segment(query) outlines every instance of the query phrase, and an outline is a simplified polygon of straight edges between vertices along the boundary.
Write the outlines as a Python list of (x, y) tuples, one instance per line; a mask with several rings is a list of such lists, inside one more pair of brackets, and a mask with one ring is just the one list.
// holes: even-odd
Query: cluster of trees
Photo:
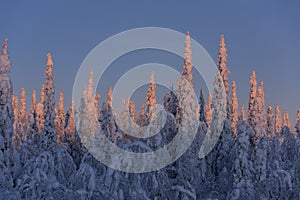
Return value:
[[(274, 110), (271, 105), (266, 108), (264, 100), (264, 86), (262, 81), (257, 87), (255, 71), (251, 74), (248, 113), (246, 117), (244, 104), (239, 108), (235, 82), (229, 83), (229, 71), (227, 67), (227, 51), (223, 34), (221, 37), (216, 76), (213, 95), (208, 94), (207, 103), (201, 90), (198, 104), (194, 102), (195, 97), (193, 91), (194, 83), (192, 71), (192, 54), (189, 33), (186, 33), (182, 77), (177, 82), (175, 91), (172, 86), (162, 101), (167, 112), (166, 123), (162, 126), (159, 119), (151, 128), (160, 127), (159, 134), (145, 139), (127, 135), (126, 131), (135, 131), (142, 134), (149, 129), (142, 128), (154, 121), (158, 115), (156, 105), (156, 84), (152, 73), (145, 101), (137, 113), (133, 100), (123, 100), (122, 112), (116, 115), (112, 106), (112, 87), (109, 91), (106, 102), (99, 108), (100, 95), (93, 93), (93, 75), (91, 71), (88, 86), (84, 90), (79, 112), (80, 119), (78, 131), (75, 125), (74, 101), (66, 112), (64, 104), (64, 94), (61, 89), (58, 104), (55, 103), (54, 92), (53, 63), (51, 54), (47, 54), (45, 77), (45, 83), (41, 88), (41, 94), (38, 102), (36, 91), (33, 90), (30, 111), (26, 107), (26, 90), (22, 88), (20, 98), (14, 94), (11, 80), (8, 75), (11, 65), (7, 47), (7, 40), (3, 41), (0, 59), (0, 199), (158, 199), (300, 199), (300, 140), (298, 136), (300, 131), (300, 114), (298, 110), (295, 130), (292, 129), (287, 111), (282, 114), (278, 104)], [(98, 134), (103, 133), (116, 145), (129, 151), (148, 152), (162, 147), (170, 142), (176, 134), (180, 125), (188, 123), (188, 116), (196, 116), (199, 120), (198, 132), (192, 144), (184, 155), (167, 167), (150, 173), (138, 174), (127, 173), (114, 170), (97, 161), (87, 150), (91, 141)], [(207, 133), (213, 134), (210, 130), (214, 130), (219, 119), (225, 119), (217, 145), (203, 158), (199, 160), (198, 153)], [(225, 99), (226, 104), (219, 103)]]

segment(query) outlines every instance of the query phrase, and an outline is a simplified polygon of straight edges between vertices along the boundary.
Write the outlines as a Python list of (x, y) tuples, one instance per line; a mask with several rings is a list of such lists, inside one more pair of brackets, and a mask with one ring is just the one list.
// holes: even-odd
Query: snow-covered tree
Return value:
[(250, 126), (254, 126), (255, 124), (256, 110), (255, 105), (255, 101), (257, 96), (256, 91), (257, 93), (257, 86), (256, 75), (255, 71), (253, 71), (250, 80), (250, 92), (248, 108), (248, 123)]
[(32, 101), (30, 111), (31, 114), (34, 114), (36, 112), (37, 100), (36, 94), (36, 90), (33, 90), (32, 95)]
[(13, 114), (12, 103), (12, 98), (13, 90), (12, 83), (8, 74), (10, 70), (11, 66), (10, 58), (9, 58), (7, 46), (7, 39), (5, 39), (2, 44), (2, 51), (0, 57), (0, 142), (0, 150), (4, 153), (11, 148), (12, 141), (13, 127), (14, 118)]
[(74, 105), (74, 101), (72, 101), (68, 112), (68, 116), (67, 125), (65, 129), (66, 139), (67, 141), (74, 142), (75, 138), (75, 120)]
[(230, 107), (229, 94), (230, 90), (229, 77), (230, 72), (228, 68), (227, 67), (227, 50), (226, 48), (224, 35), (222, 34), (220, 37), (219, 51), (218, 60), (218, 68), (222, 77), (225, 89), (226, 94), (227, 106), (227, 116), (229, 119), (230, 111)]
[(137, 124), (140, 126), (144, 126), (148, 124), (148, 120), (146, 116), (146, 112), (145, 110), (147, 105), (146, 104), (142, 104), (139, 111), (138, 115)]
[(246, 125), (245, 121), (239, 121), (237, 128), (237, 138), (234, 149), (235, 155), (235, 159), (233, 167), (233, 189), (228, 199), (254, 199), (254, 186), (252, 181), (253, 175), (253, 164), (250, 158), (249, 149), (250, 148), (249, 135), (251, 135), (252, 129)]
[(80, 121), (79, 132), (81, 140), (86, 147), (87, 149), (89, 146), (91, 141), (95, 136), (97, 132), (99, 127), (99, 123), (97, 118), (96, 117), (95, 101), (95, 94), (93, 94), (93, 73), (91, 70), (88, 83), (88, 88), (83, 90), (83, 96), (82, 103), (80, 109)]
[(184, 61), (182, 75), (184, 78), (188, 80), (188, 81), (191, 85), (193, 88), (194, 83), (193, 78), (192, 67), (193, 69), (192, 60), (192, 54), (190, 38), (190, 33), (188, 32), (187, 31), (185, 40), (184, 57)]
[(45, 119), (44, 116), (44, 107), (45, 93), (45, 89), (44, 85), (42, 85), (41, 90), (40, 98), (39, 102), (36, 107), (36, 118), (38, 133), (41, 134), (44, 128)]
[(65, 117), (64, 100), (64, 94), (62, 89), (61, 88), (59, 98), (58, 107), (55, 119), (56, 123), (55, 124), (55, 128), (57, 136), (57, 140), (58, 144), (62, 144), (64, 140), (64, 136), (65, 122)]
[(212, 118), (212, 99), (210, 94), (208, 94), (208, 101), (206, 105), (205, 106), (205, 117), (207, 125), (210, 126), (210, 125)]
[(156, 109), (156, 85), (154, 81), (154, 72), (151, 72), (150, 81), (150, 83), (147, 94), (146, 93), (146, 97), (147, 113), (146, 114), (149, 121), (149, 122), (154, 119), (155, 119)]
[(254, 104), (255, 113), (254, 117), (255, 117), (253, 122), (255, 123), (253, 124), (255, 133), (254, 140), (255, 144), (258, 144), (259, 140), (263, 137), (266, 136), (266, 130), (267, 126), (266, 113), (264, 105), (264, 98), (263, 84), (262, 80), (257, 90), (257, 95)]
[(282, 128), (282, 118), (279, 105), (277, 103), (275, 111), (275, 129), (276, 133), (280, 133), (280, 132)]
[(202, 122), (206, 123), (205, 114), (205, 101), (204, 96), (202, 88), (200, 91), (199, 106), (200, 104), (199, 115), (199, 120)]
[(289, 119), (289, 113), (285, 110), (284, 109), (283, 122), (283, 127), (285, 127), (285, 126), (289, 128), (290, 130), (291, 126), (291, 123)]
[(296, 123), (295, 128), (299, 138), (300, 130), (300, 110), (298, 110), (297, 113)]
[(274, 120), (273, 110), (272, 106), (269, 106), (267, 112), (267, 136), (268, 138), (273, 137), (275, 137), (275, 118)]
[(133, 123), (136, 123), (136, 112), (135, 103), (134, 102), (130, 100), (129, 107), (130, 116), (131, 118)]
[(52, 57), (50, 53), (48, 53), (47, 56), (46, 68), (45, 73), (45, 90), (44, 111), (44, 119), (45, 119), (43, 132), (42, 139), (42, 147), (48, 149), (49, 149), (53, 148), (56, 144), (57, 140), (57, 136), (55, 132), (54, 122), (55, 116), (55, 110), (54, 112), (55, 106), (55, 99), (54, 94), (55, 92), (54, 87), (53, 68), (53, 64)]
[(115, 117), (113, 111), (113, 96), (112, 98), (113, 91), (111, 86), (110, 88), (107, 95), (107, 101), (104, 103), (103, 104), (100, 113), (99, 119), (101, 127), (101, 129), (107, 137), (108, 137), (113, 140), (116, 140), (116, 137), (117, 125), (115, 121)]
[(230, 115), (231, 123), (231, 128), (233, 132), (233, 137), (235, 140), (236, 136), (236, 132), (238, 117), (238, 101), (236, 91), (236, 85), (235, 81), (232, 81), (232, 95), (231, 99), (232, 97), (231, 104), (231, 117)]
[(163, 102), (164, 107), (166, 111), (174, 115), (175, 116), (176, 116), (177, 110), (178, 102), (175, 92), (173, 90), (173, 85), (171, 82), (170, 88), (170, 92), (164, 95)]
[(99, 101), (101, 97), (101, 95), (100, 94), (96, 94), (95, 97), (95, 104), (96, 116), (97, 120), (99, 116), (98, 117), (99, 113)]
[(247, 119), (245, 112), (245, 106), (243, 103), (241, 109), (241, 114), (240, 115), (242, 120), (244, 121), (248, 120)]

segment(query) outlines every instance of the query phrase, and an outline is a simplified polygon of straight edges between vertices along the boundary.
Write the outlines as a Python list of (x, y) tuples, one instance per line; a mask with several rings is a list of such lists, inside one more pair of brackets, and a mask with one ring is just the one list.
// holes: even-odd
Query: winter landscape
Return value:
[[(82, 93), (82, 101), (80, 107), (81, 122), (78, 131), (75, 124), (74, 102), (68, 102), (65, 106), (63, 90), (57, 91), (53, 75), (54, 63), (50, 53), (46, 54), (45, 67), (45, 81), (39, 94), (34, 91), (26, 91), (23, 87), (20, 95), (14, 94), (13, 83), (8, 73), (12, 67), (8, 49), (8, 39), (3, 40), (0, 61), (0, 148), (0, 199), (143, 199), (295, 199), (300, 199), (300, 136), (300, 112), (298, 111), (295, 127), (291, 125), (288, 112), (281, 110), (279, 105), (273, 108), (264, 101), (264, 82), (257, 82), (255, 70), (250, 75), (249, 105), (239, 105), (236, 92), (237, 82), (229, 83), (229, 70), (227, 66), (227, 52), (224, 35), (220, 35), (219, 53), (217, 61), (218, 70), (216, 74), (213, 93), (205, 97), (201, 91), (197, 103), (186, 102), (190, 94), (187, 85), (193, 85), (192, 60), (192, 53), (189, 33), (183, 42), (184, 54), (181, 79), (177, 81), (176, 88), (165, 94), (162, 102), (167, 113), (167, 121), (157, 135), (146, 139), (141, 139), (129, 136), (118, 127), (112, 101), (112, 87), (107, 95), (101, 94), (101, 98), (106, 98), (104, 105), (99, 105), (100, 94), (93, 94), (93, 72), (91, 72), (87, 86)], [(176, 161), (160, 170), (146, 173), (127, 173), (107, 167), (92, 156), (83, 144), (94, 136), (92, 130), (102, 130), (98, 134), (105, 134), (115, 145), (128, 151), (143, 152), (152, 151), (169, 143), (178, 132), (178, 125), (185, 120), (185, 115), (196, 115), (199, 121), (196, 138), (186, 152)], [(123, 101), (123, 111), (118, 119), (129, 127), (136, 124), (142, 127), (150, 123), (156, 109), (156, 91), (155, 74), (151, 74), (151, 78), (144, 104), (139, 109), (135, 109), (135, 103), (129, 99)], [(216, 145), (204, 158), (200, 159), (198, 153), (204, 138), (209, 128), (215, 127), (223, 108), (225, 118), (221, 134)], [(32, 99), (26, 99), (26, 92), (32, 92)], [(226, 105), (221, 106), (219, 98), (225, 99)], [(54, 93), (59, 91), (59, 98), (56, 103)], [(31, 107), (27, 109), (25, 101), (31, 101)]]

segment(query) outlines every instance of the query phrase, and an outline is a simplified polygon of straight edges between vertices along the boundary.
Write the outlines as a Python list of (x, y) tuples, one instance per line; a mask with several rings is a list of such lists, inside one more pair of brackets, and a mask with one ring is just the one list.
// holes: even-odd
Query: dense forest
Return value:
[[(255, 71), (251, 74), (248, 109), (243, 105), (239, 105), (236, 90), (238, 84), (234, 81), (230, 84), (229, 70), (227, 66), (227, 52), (224, 36), (221, 35), (215, 80), (213, 93), (205, 97), (201, 89), (199, 97), (195, 97), (191, 89), (194, 85), (192, 69), (192, 53), (189, 34), (187, 32), (184, 47), (184, 58), (182, 76), (177, 82), (175, 90), (171, 88), (162, 101), (166, 112), (166, 124), (155, 124), (162, 127), (157, 135), (147, 138), (132, 137), (126, 133), (127, 129), (138, 131), (145, 130), (140, 128), (149, 125), (157, 115), (156, 109), (156, 85), (153, 73), (150, 77), (150, 83), (144, 103), (138, 111), (133, 101), (129, 99), (124, 100), (121, 114), (116, 114), (112, 105), (112, 87), (108, 92), (106, 101), (99, 107), (99, 99), (106, 95), (93, 93), (93, 72), (91, 72), (87, 86), (82, 93), (82, 100), (79, 112), (72, 101), (66, 110), (64, 103), (64, 92), (60, 90), (57, 105), (54, 96), (55, 92), (53, 72), (53, 62), (51, 54), (47, 54), (45, 73), (45, 83), (41, 87), (41, 91), (38, 101), (36, 91), (32, 91), (31, 108), (26, 108), (26, 91), (23, 87), (19, 97), (14, 93), (12, 81), (9, 76), (11, 62), (8, 52), (8, 39), (3, 40), (0, 61), (0, 199), (103, 199), (110, 200), (181, 199), (185, 200), (192, 199), (300, 199), (300, 140), (298, 136), (300, 131), (300, 111), (297, 112), (297, 120), (292, 127), (287, 111), (282, 113), (278, 104), (275, 108), (266, 105), (264, 98), (264, 82), (257, 83)], [(132, 173), (115, 170), (98, 161), (89, 151), (91, 140), (101, 134), (106, 136), (113, 144), (127, 151), (140, 152), (150, 152), (163, 147), (171, 141), (180, 130), (180, 125), (187, 123), (190, 116), (197, 117), (197, 133), (187, 151), (177, 160), (162, 169), (145, 173)], [(211, 134), (223, 117), (220, 135), (214, 148), (203, 158), (199, 158), (198, 153), (206, 135)], [(76, 114), (80, 116), (77, 127)], [(197, 102), (192, 101), (193, 98), (198, 98)]]

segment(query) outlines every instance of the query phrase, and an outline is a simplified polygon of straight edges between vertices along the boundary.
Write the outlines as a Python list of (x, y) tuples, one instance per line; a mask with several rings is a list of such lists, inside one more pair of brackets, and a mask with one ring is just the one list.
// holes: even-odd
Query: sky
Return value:
[[(201, 44), (216, 62), (218, 57), (219, 39), (220, 34), (224, 34), (227, 47), (228, 59), (228, 67), (231, 73), (230, 80), (235, 80), (237, 84), (237, 90), (240, 106), (243, 102), (247, 106), (249, 93), (249, 80), (252, 70), (256, 71), (258, 81), (264, 80), (266, 105), (280, 104), (282, 111), (286, 109), (290, 114), (291, 119), (294, 120), (298, 109), (300, 109), (300, 94), (298, 90), (300, 68), (299, 64), (300, 26), (299, 1), (219, 1), (215, 0), (203, 2), (190, 0), (184, 1), (148, 1), (144, 0), (120, 1), (17, 1), (1, 1), (0, 24), (0, 39), (9, 38), (9, 51), (12, 62), (11, 76), (15, 93), (19, 95), (22, 87), (26, 88), (28, 99), (35, 88), (40, 93), (40, 87), (44, 82), (44, 74), (47, 52), (51, 52), (54, 60), (54, 75), (56, 92), (57, 96), (61, 87), (64, 91), (66, 108), (70, 104), (74, 79), (78, 69), (85, 58), (92, 49), (102, 41), (115, 34), (134, 28), (151, 26), (169, 28), (183, 33), (187, 31), (191, 32), (191, 37)], [(130, 55), (115, 62), (115, 70), (123, 66), (130, 66), (147, 61), (168, 63), (174, 66), (182, 66), (182, 61), (178, 58), (165, 54), (155, 51), (146, 51)], [(110, 83), (101, 83), (97, 86), (104, 100)], [(114, 77), (114, 70), (107, 77)]]

